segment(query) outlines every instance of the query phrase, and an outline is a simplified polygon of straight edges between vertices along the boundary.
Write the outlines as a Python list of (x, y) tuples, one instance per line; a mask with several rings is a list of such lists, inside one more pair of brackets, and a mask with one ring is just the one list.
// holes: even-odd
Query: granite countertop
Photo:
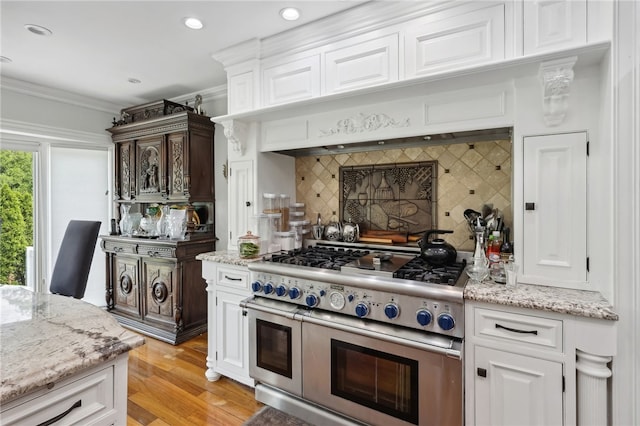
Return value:
[(497, 284), (490, 281), (479, 283), (469, 280), (465, 286), (464, 295), (465, 300), (484, 302), (508, 306), (525, 308), (598, 319), (618, 321), (618, 314), (614, 312), (609, 302), (598, 292), (560, 288), (538, 285), (531, 285), (519, 283), (514, 287), (508, 287), (502, 284)]
[(262, 256), (251, 259), (240, 258), (237, 251), (232, 251), (222, 250), (220, 251), (215, 251), (198, 254), (196, 257), (197, 260), (208, 261), (218, 263), (229, 264), (239, 266), (247, 266), (249, 263), (261, 260)]
[(144, 344), (144, 338), (120, 326), (113, 316), (95, 305), (69, 297), (49, 294), (35, 293), (21, 286), (0, 285), (0, 404), (99, 364), (115, 358), (119, 355)]

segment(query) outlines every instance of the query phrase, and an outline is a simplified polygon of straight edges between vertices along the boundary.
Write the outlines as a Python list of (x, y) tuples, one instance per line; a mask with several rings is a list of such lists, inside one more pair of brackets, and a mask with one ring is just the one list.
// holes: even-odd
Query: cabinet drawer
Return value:
[(474, 336), (514, 342), (513, 343), (532, 345), (530, 346), (540, 348), (561, 352), (562, 350), (562, 321), (538, 317), (484, 309), (475, 309), (474, 314)]
[(237, 269), (225, 266), (218, 266), (217, 273), (217, 285), (222, 286), (235, 288), (242, 289), (249, 289), (249, 273), (247, 269)]
[(154, 245), (146, 244), (140, 244), (138, 247), (137, 253), (144, 256), (155, 257), (171, 258), (175, 258), (175, 248), (171, 247), (163, 247)]
[(57, 388), (56, 386), (48, 392), (2, 412), (1, 423), (6, 426), (15, 425), (33, 425), (40, 424), (68, 412), (65, 416), (54, 424), (77, 425), (112, 424), (115, 418), (114, 401), (114, 372), (112, 366)]
[(127, 254), (136, 254), (136, 243), (131, 243), (116, 241), (107, 241), (103, 240), (103, 250), (106, 252), (120, 253)]

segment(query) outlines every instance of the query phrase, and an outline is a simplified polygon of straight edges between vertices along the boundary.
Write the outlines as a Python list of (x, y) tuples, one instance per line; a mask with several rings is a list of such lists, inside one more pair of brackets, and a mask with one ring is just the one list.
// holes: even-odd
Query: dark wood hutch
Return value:
[(207, 308), (206, 285), (201, 272), (201, 262), (194, 259), (197, 254), (215, 250), (214, 195), (214, 126), (209, 117), (193, 112), (191, 108), (168, 101), (161, 101), (123, 110), (119, 121), (114, 120), (114, 126), (108, 129), (115, 144), (114, 157), (114, 200), (115, 223), (119, 224), (122, 204), (130, 205), (130, 213), (145, 215), (149, 206), (168, 206), (187, 209), (187, 232), (184, 239), (175, 240), (162, 236), (151, 236), (135, 232), (130, 236), (122, 235), (118, 227), (113, 225), (111, 235), (101, 236), (101, 246), (106, 255), (106, 294), (107, 308), (122, 325), (152, 337), (174, 344), (180, 343), (207, 331)]

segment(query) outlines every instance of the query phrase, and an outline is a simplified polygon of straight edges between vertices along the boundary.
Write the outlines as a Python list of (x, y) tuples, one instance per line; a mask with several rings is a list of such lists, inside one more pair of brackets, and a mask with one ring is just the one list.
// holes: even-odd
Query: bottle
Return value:
[(502, 260), (508, 260), (511, 255), (512, 257), (513, 251), (513, 247), (511, 242), (510, 241), (510, 230), (509, 228), (505, 228), (503, 232), (504, 233), (504, 237), (503, 242), (500, 248), (500, 255)]
[(489, 239), (489, 242), (487, 246), (487, 256), (490, 264), (496, 263), (500, 261), (500, 250), (502, 243), (500, 236), (500, 231), (493, 231)]
[(471, 260), (471, 264), (465, 269), (467, 274), (474, 282), (482, 282), (489, 274), (488, 262), (484, 245), (484, 227), (476, 226), (475, 229), (475, 238), (476, 242), (473, 257)]

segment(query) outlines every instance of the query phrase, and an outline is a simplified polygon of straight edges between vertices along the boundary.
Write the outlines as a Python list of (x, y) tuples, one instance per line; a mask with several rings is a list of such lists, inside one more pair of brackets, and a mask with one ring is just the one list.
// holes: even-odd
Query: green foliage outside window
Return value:
[(26, 281), (26, 268), (25, 261), (26, 247), (33, 245), (33, 154), (28, 152), (0, 150), (0, 283), (25, 285)]

